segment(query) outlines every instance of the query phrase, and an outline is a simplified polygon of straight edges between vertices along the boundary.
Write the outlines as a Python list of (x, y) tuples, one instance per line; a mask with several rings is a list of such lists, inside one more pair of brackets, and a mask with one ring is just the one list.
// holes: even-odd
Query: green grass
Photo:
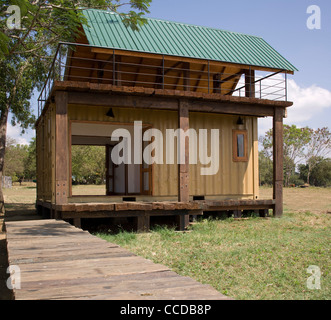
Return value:
[[(301, 299), (331, 299), (330, 284), (330, 215), (326, 213), (315, 214), (308, 211), (304, 213), (285, 213), (283, 218), (279, 219), (269, 218), (250, 218), (246, 220), (235, 220), (231, 218), (223, 220), (203, 220), (192, 226), (190, 232), (182, 233), (176, 232), (172, 229), (159, 227), (155, 228), (149, 233), (141, 234), (122, 232), (116, 235), (97, 234), (102, 238), (122, 246), (139, 255), (165, 265), (181, 275), (189, 276), (203, 283), (209, 284), (222, 293), (236, 299)], [(311, 274), (307, 273), (307, 268), (311, 265), (317, 265), (322, 271), (321, 290), (308, 290), (306, 283)]]
[[(123, 232), (116, 235), (98, 234), (102, 238), (127, 248), (137, 254), (167, 266), (181, 275), (189, 276), (203, 283), (210, 284), (222, 293), (237, 299), (331, 299), (331, 277), (330, 273), (331, 259), (330, 251), (331, 235), (331, 214), (326, 212), (331, 209), (331, 188), (284, 188), (284, 195), (285, 212), (281, 219), (267, 218), (250, 218), (246, 220), (235, 220), (231, 218), (223, 220), (203, 220), (191, 227), (191, 232), (179, 233), (171, 229), (159, 227), (155, 228), (149, 233), (140, 234)], [(19, 186), (15, 185), (12, 189), (4, 189), (7, 212), (11, 210), (26, 209), (26, 204), (34, 206), (36, 195), (35, 183)], [(311, 265), (316, 265), (322, 270), (321, 290), (311, 290), (307, 288), (306, 283), (311, 274), (307, 273), (307, 268)], [(103, 186), (77, 186), (78, 191), (94, 194), (100, 191)], [(273, 190), (269, 188), (260, 188), (260, 198), (270, 198)]]

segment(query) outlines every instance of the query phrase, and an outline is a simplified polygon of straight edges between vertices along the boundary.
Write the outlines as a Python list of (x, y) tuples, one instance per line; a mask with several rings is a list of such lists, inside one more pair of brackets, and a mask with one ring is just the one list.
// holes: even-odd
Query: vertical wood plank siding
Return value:
[[(189, 165), (190, 179), (190, 188), (189, 192), (190, 196), (196, 195), (215, 196), (222, 196), (226, 198), (252, 198), (258, 194), (258, 173), (257, 169), (252, 167), (258, 163), (257, 140), (257, 119), (253, 117), (245, 117), (244, 125), (238, 127), (236, 124), (238, 116), (220, 115), (215, 114), (195, 113), (190, 112), (190, 128), (194, 129), (198, 132), (201, 129), (208, 129), (208, 155), (210, 156), (210, 146), (211, 142), (210, 133), (210, 129), (219, 129), (220, 133), (220, 166), (217, 174), (210, 176), (203, 176), (199, 173), (202, 166), (198, 160), (198, 165)], [(135, 121), (142, 121), (161, 131), (165, 140), (166, 134), (166, 129), (178, 129), (178, 112), (170, 111), (117, 108), (113, 108), (115, 119), (105, 116), (109, 108), (97, 106), (93, 107), (74, 105), (69, 105), (69, 120), (92, 121), (131, 123)], [(176, 163), (173, 165), (154, 165), (153, 184), (153, 196), (178, 196), (178, 167)], [(248, 162), (238, 162), (236, 163), (232, 161), (232, 129), (247, 129), (248, 133)], [(164, 161), (166, 145), (164, 140)], [(177, 159), (177, 152), (175, 152), (175, 159)]]

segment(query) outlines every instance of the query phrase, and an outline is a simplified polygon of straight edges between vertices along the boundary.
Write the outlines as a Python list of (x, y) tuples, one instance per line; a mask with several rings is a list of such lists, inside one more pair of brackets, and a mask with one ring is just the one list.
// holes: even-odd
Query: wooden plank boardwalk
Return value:
[(63, 221), (53, 220), (36, 220), (32, 221), (6, 221), (6, 228), (9, 265), (19, 265), (21, 276), (21, 289), (14, 289), (15, 300), (24, 300), (56, 299), (65, 300), (88, 300), (92, 299), (105, 300), (208, 300), (223, 300), (230, 299), (208, 285), (201, 284), (191, 278), (180, 276), (166, 267), (137, 256), (126, 250), (90, 234)]

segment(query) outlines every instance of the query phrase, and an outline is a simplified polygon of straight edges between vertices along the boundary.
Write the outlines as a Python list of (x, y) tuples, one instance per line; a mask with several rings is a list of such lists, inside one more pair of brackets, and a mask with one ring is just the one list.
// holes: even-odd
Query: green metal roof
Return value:
[(283, 57), (266, 42), (262, 38), (243, 34), (204, 27), (148, 18), (148, 24), (143, 25), (139, 31), (134, 31), (129, 28), (126, 28), (120, 15), (102, 10), (90, 9), (83, 10), (88, 22), (88, 26), (84, 25), (84, 30), (90, 45), (100, 47), (168, 55), (219, 61), (240, 64), (292, 71), (298, 71), (295, 67)]

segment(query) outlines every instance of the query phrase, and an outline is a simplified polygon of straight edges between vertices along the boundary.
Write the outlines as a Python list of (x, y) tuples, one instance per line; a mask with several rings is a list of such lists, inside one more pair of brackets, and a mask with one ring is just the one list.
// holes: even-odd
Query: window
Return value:
[(247, 130), (233, 130), (233, 161), (237, 162), (244, 161), (242, 162), (248, 161), (247, 142)]

